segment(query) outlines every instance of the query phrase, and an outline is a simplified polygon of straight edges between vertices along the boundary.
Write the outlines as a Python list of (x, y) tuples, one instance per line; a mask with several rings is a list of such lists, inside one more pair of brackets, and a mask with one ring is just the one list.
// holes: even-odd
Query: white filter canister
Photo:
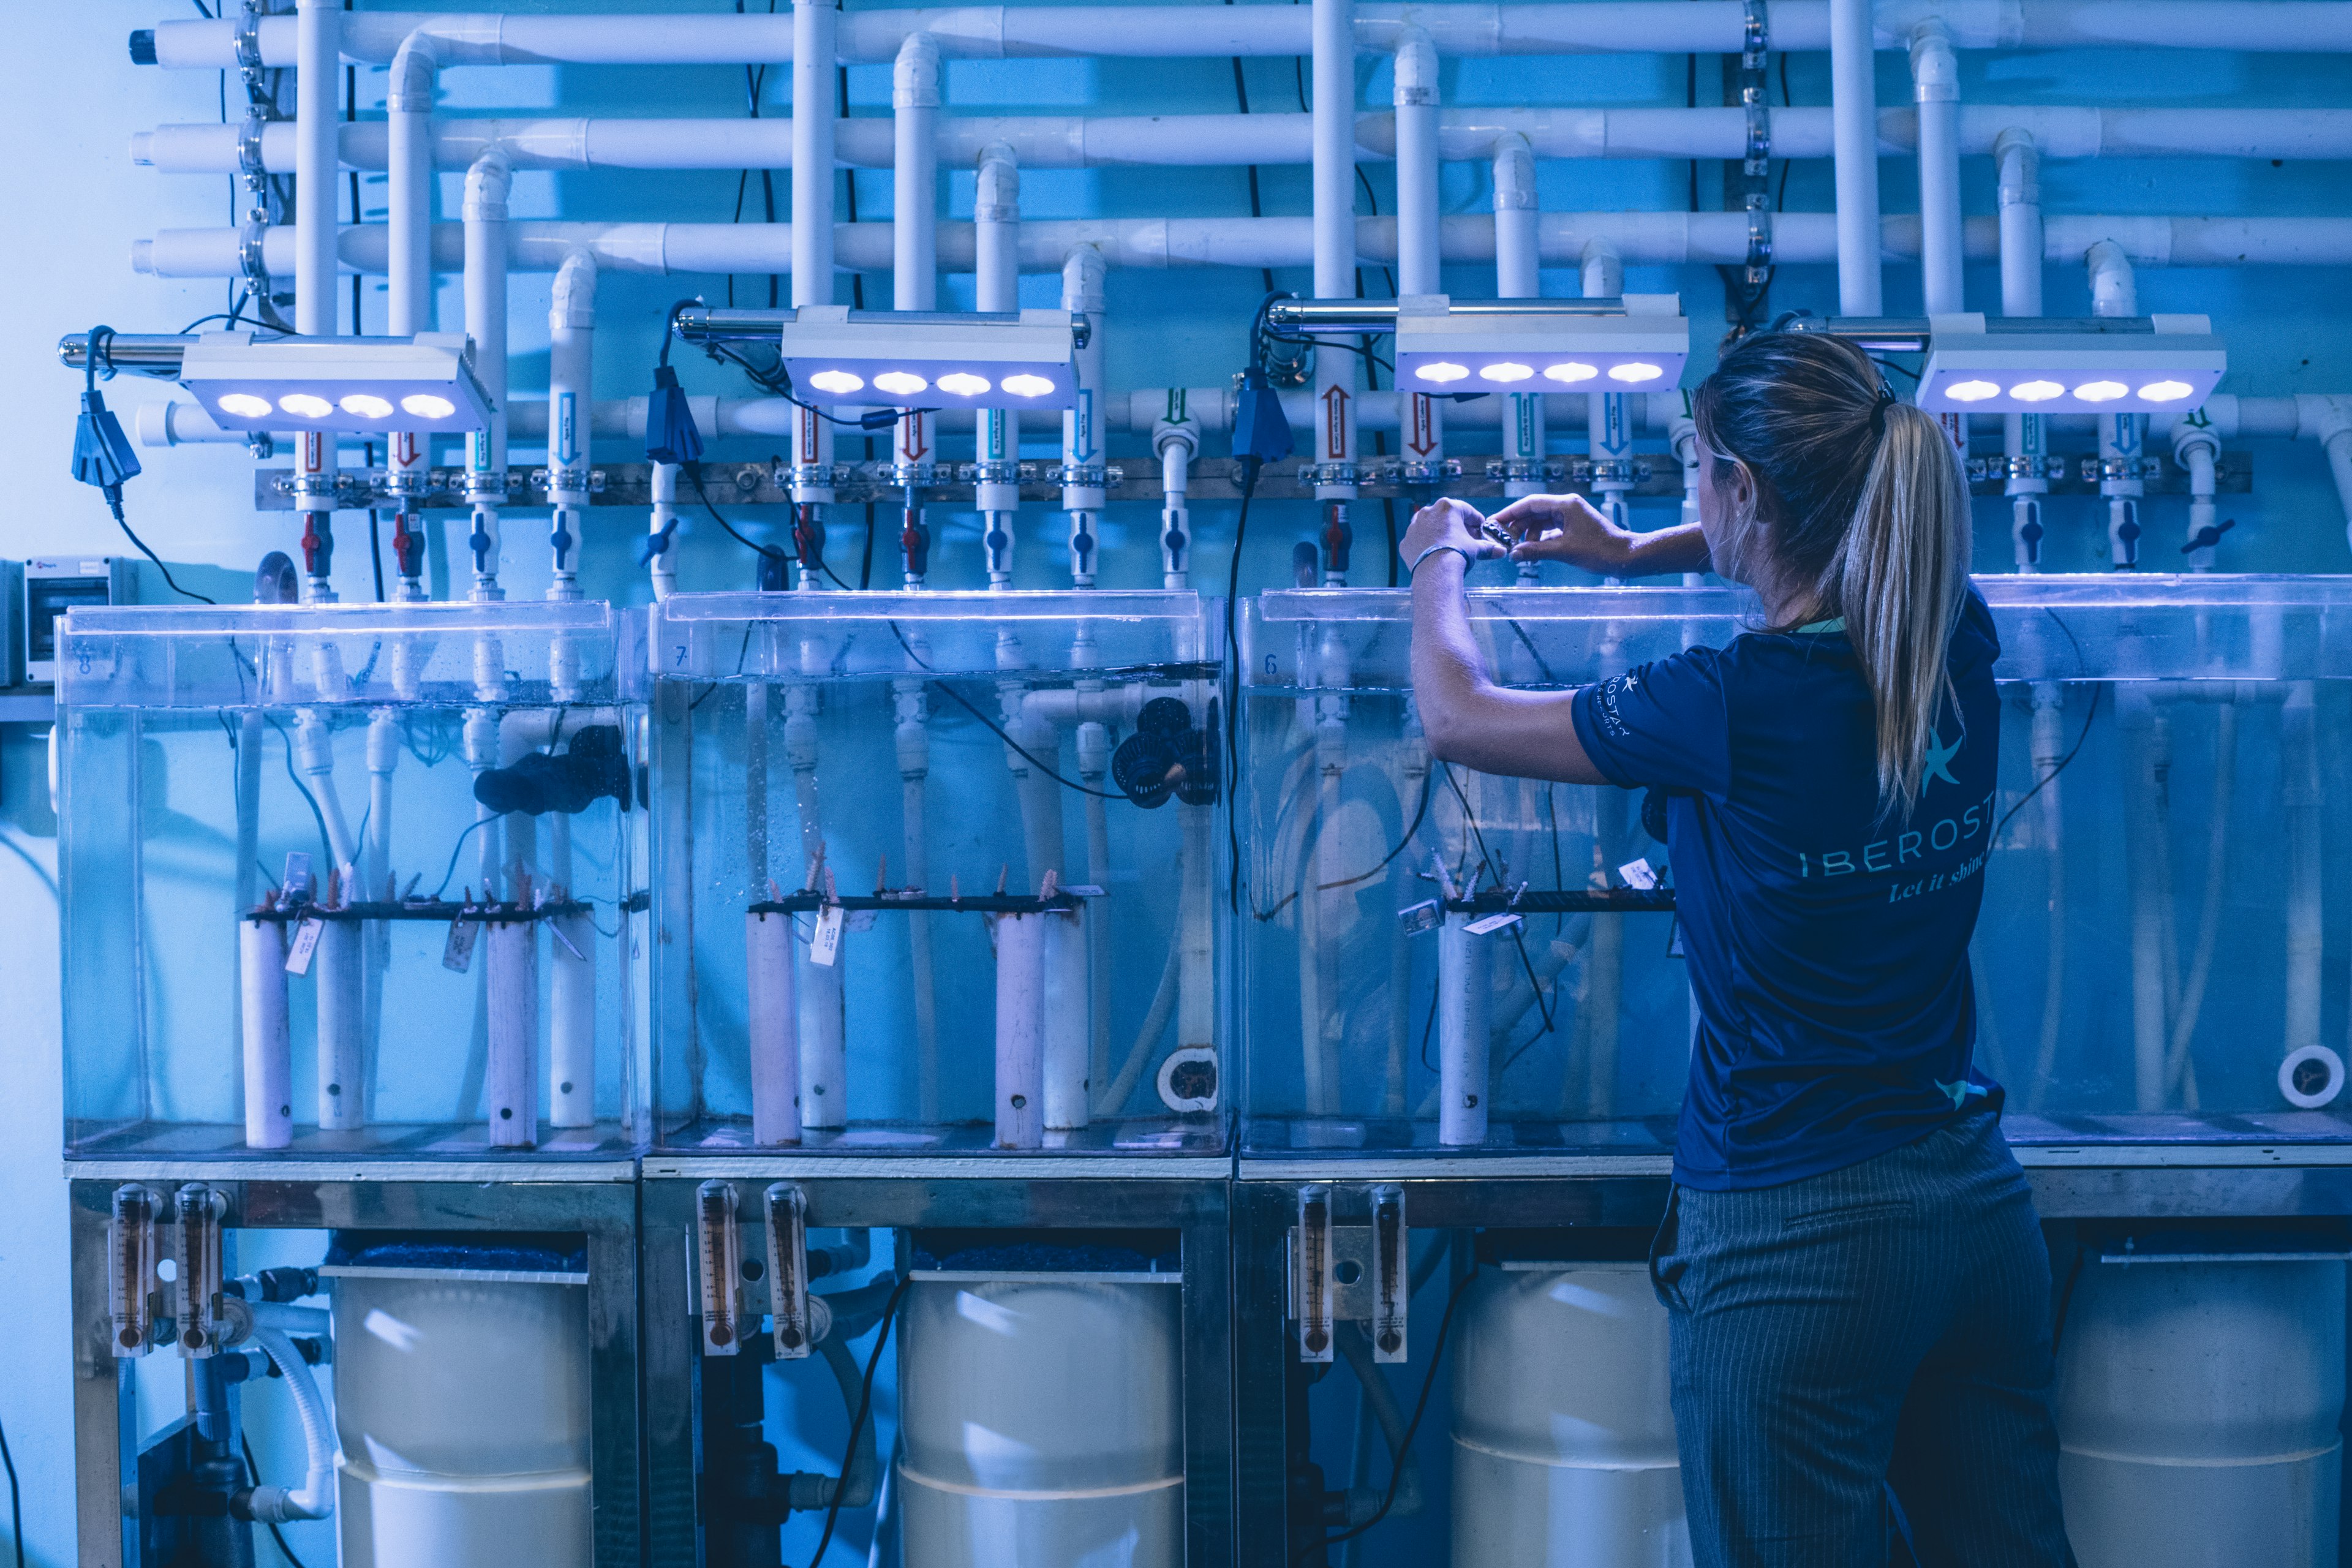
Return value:
[(1667, 1318), (1640, 1262), (1503, 1264), (1473, 1281), (1461, 1305), (1454, 1364), (1453, 1568), (1689, 1568), (1692, 1559), (1669, 1397)]
[(917, 1277), (904, 1302), (899, 1356), (902, 1447), (894, 1480), (902, 1500), (906, 1568), (1033, 1568), (1036, 1564), (1118, 1563), (1122, 1568), (1179, 1568), (1185, 1555), (1180, 1298), (1177, 1278), (1071, 1275), (1066, 1278)]
[(402, 1269), (389, 1273), (331, 1265), (337, 1432), (340, 1445), (338, 1509), (341, 1568), (577, 1568), (593, 1562), (591, 1375), (585, 1276), (521, 1276), (459, 1269)]

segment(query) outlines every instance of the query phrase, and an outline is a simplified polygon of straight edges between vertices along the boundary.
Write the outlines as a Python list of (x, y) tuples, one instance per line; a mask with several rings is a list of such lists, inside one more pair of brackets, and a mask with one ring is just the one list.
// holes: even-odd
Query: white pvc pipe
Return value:
[(539, 1000), (536, 922), (517, 920), (488, 923), (480, 940), (487, 952), (488, 1052), (486, 1079), (488, 1140), (492, 1147), (530, 1147), (537, 1142)]
[[(437, 79), (437, 61), (431, 38), (420, 31), (404, 39), (394, 59), (386, 89), (389, 250), (388, 332), (398, 337), (430, 329), (432, 314), (431, 248), (433, 200), (437, 151), (433, 114)], [(238, 151), (233, 142), (226, 149), (234, 170)], [(268, 137), (265, 129), (264, 152), (266, 167)], [(471, 164), (470, 155), (457, 167)]]
[(1439, 1093), (1439, 1143), (1449, 1146), (1475, 1145), (1485, 1141), (1488, 1121), (1489, 1006), (1492, 985), (1489, 971), (1488, 939), (1467, 931), (1468, 916), (1449, 911), (1441, 929), (1438, 974)]
[(1007, 1149), (1034, 1149), (1043, 1146), (1045, 922), (1048, 917), (1039, 914), (1004, 914), (996, 922), (995, 1067), (994, 1111), (996, 1147)]
[(590, 500), (590, 478), (593, 462), (593, 369), (597, 270), (593, 256), (583, 250), (566, 258), (555, 278), (549, 319), (551, 331), (546, 458), (552, 510), (551, 547), (554, 557), (548, 598), (578, 599), (577, 571)]
[[(909, 32), (930, 31), (949, 57), (1266, 58), (1308, 54), (1312, 24), (1292, 7), (1195, 5), (986, 5), (845, 12), (839, 27), (838, 52), (843, 62), (887, 63)], [(2232, 52), (2352, 52), (2352, 6), (2328, 0), (2154, 0), (2129, 5), (2108, 0), (1944, 0), (1937, 7), (1960, 48), (2137, 47)], [(1407, 19), (1433, 28), (1443, 54), (1740, 53), (1745, 27), (1740, 0), (1593, 0), (1584, 4), (1368, 4), (1356, 8), (1354, 47), (1386, 54)], [(763, 15), (516, 15), (448, 12), (424, 20), (451, 65), (763, 65), (791, 60), (793, 31), (784, 18)], [(235, 20), (162, 22), (152, 30), (159, 66), (216, 71), (238, 67)], [(1764, 10), (1774, 49), (1801, 52), (1828, 48), (1833, 21), (1827, 0), (1769, 0)], [(415, 23), (415, 13), (355, 13), (343, 22), (343, 58), (363, 64), (384, 65)], [(298, 65), (293, 18), (263, 16), (256, 38), (265, 67)], [(1906, 47), (1907, 6), (1889, 5), (1885, 24), (1864, 37), (1882, 50)]]
[(1210, 1049), (1216, 1046), (1214, 915), (1216, 858), (1213, 845), (1214, 811), (1212, 806), (1178, 803), (1181, 860), (1179, 888), (1176, 1025), (1179, 1049)]
[(500, 558), (499, 515), (505, 500), (508, 462), (505, 411), (508, 375), (507, 286), (509, 263), (507, 206), (512, 176), (504, 153), (492, 148), (475, 162), (466, 179), (462, 229), (465, 319), (474, 373), (492, 407), (487, 428), (467, 434), (467, 496), (472, 507), (472, 531), (468, 540), (473, 571), (471, 597), (481, 601), (503, 597), (498, 584)]
[(280, 1329), (256, 1325), (251, 1339), (271, 1360), (296, 1407), (304, 1439), (306, 1471), (303, 1486), (296, 1489), (257, 1484), (249, 1493), (248, 1507), (251, 1519), (270, 1524), (331, 1517), (336, 1499), (335, 1442), (326, 1408), (309, 1365)]
[(798, 1008), (794, 982), (796, 939), (791, 914), (754, 912), (746, 916), (748, 993), (747, 1032), (753, 1143), (761, 1146), (793, 1145), (802, 1142), (803, 1114), (799, 1087)]
[[(835, 121), (835, 162), (850, 168), (893, 168), (901, 152), (968, 165), (990, 142), (1003, 142), (1031, 168), (1281, 165), (1312, 162), (1312, 115), (1298, 112), (1142, 116), (925, 115), (919, 131), (869, 116)], [(338, 124), (341, 165), (363, 172), (400, 167), (403, 135), (418, 139), (407, 155), (418, 168), (465, 169), (491, 144), (504, 149), (515, 169), (678, 171), (793, 167), (790, 122), (765, 119), (436, 117), (427, 121), (430, 98), (417, 97), (413, 113)], [(1956, 143), (1961, 156), (1990, 156), (2003, 130), (2025, 130), (2058, 159), (2211, 157), (2328, 161), (2352, 156), (2352, 110), (2151, 108), (1987, 104), (1957, 106)], [(1437, 155), (1445, 162), (1485, 162), (1515, 134), (1540, 159), (1738, 159), (1747, 152), (1748, 121), (1744, 108), (1525, 108), (1444, 107), (1436, 110)], [(240, 173), (244, 128), (233, 122), (165, 124), (131, 137), (131, 161), (165, 173), (215, 174)], [(1774, 107), (1769, 111), (1773, 157), (1807, 161), (1832, 156), (1833, 113), (1827, 107)], [(1876, 110), (1876, 147), (1881, 157), (1910, 155), (1920, 147), (1918, 110), (1897, 105)], [(1372, 110), (1354, 119), (1357, 161), (1381, 163), (1397, 155), (1396, 115)], [(291, 121), (263, 126), (258, 144), (265, 173), (293, 174), (298, 133)], [(906, 47), (928, 47), (935, 78), (938, 50), (928, 34), (914, 34)]]
[[(2085, 258), (2095, 315), (2126, 317), (2138, 315), (2135, 273), (2122, 247), (2104, 239), (2087, 247)], [(2137, 566), (2141, 531), (2137, 509), (2146, 486), (2139, 479), (2101, 478), (2100, 493), (2107, 499), (2111, 563), (2119, 570)], [(2147, 423), (2145, 416), (2126, 413), (2099, 416), (2100, 456), (2105, 464), (2136, 463), (2142, 456)]]
[(2116, 689), (2118, 716), (2126, 737), (2130, 771), (2128, 797), (2126, 802), (2129, 910), (2129, 963), (2135, 1105), (2142, 1112), (2163, 1110), (2167, 1101), (2165, 1070), (2169, 1033), (2167, 973), (2171, 959), (2168, 938), (2172, 891), (2169, 866), (2169, 822), (2163, 781), (2169, 770), (2168, 721), (2135, 682)]
[[(1874, 317), (1882, 312), (1879, 202), (1872, 31), (1873, 7), (1869, 0), (1829, 0), (1829, 12), (1837, 247), (1842, 315)], [(1775, 249), (1780, 251), (1780, 223), (1775, 221)]]
[[(1109, 909), (1106, 903), (1088, 902), (1081, 906), (1078, 917), (1084, 930), (1084, 967), (1087, 1037), (1084, 1078), (1078, 1088), (1078, 1114), (1083, 1115), (1088, 1085), (1106, 1080), (1111, 1069), (1108, 1058), (1111, 1004)], [(1075, 737), (1080, 783), (1088, 793), (1083, 797), (1087, 884), (1107, 889), (1111, 877), (1107, 783), (1111, 749), (1108, 727), (1091, 721), (1079, 724)], [(1082, 629), (1079, 640), (1091, 661), (1092, 637)], [(1073, 663), (1076, 663), (1080, 647), (1073, 647)], [(1049, 1078), (1053, 1066), (1049, 1041)], [(1055, 981), (1049, 969), (1049, 989)]]
[[(549, 1123), (559, 1130), (592, 1127), (595, 1122), (596, 1060), (596, 933), (588, 910), (550, 916), (549, 1050)], [(572, 817), (561, 812), (550, 814), (550, 876), (557, 898), (573, 898)]]
[(2032, 695), (2031, 754), (2036, 778), (2042, 781), (2039, 802), (2041, 837), (2045, 861), (2047, 916), (2043, 1007), (2029, 1104), (2037, 1110), (2042, 1106), (2054, 1070), (2064, 1019), (2066, 962), (2066, 889), (2062, 782), (2057, 773), (2064, 754), (2064, 687), (2053, 681), (2035, 683)]
[(793, 0), (793, 110), (791, 130), (793, 167), (811, 174), (792, 183), (793, 305), (833, 303), (834, 132), (835, 119), (835, 40), (837, 11), (827, 0)]
[(365, 963), (362, 925), (351, 921), (323, 921), (314, 954), (318, 1123), (322, 1131), (354, 1131), (365, 1126), (365, 1032), (363, 997)]
[[(1179, 592), (1188, 587), (1192, 531), (1189, 517), (1189, 467), (1199, 447), (1200, 426), (1184, 412), (1181, 398), (1169, 398), (1170, 413), (1183, 416), (1158, 418), (1150, 426), (1153, 448), (1161, 464), (1162, 509), (1160, 536), (1163, 589)], [(1119, 421), (1119, 400), (1114, 398), (1107, 420), (1115, 428), (1125, 423), (1131, 429), (1131, 419)]]
[[(2216, 469), (2220, 444), (2210, 425), (2176, 422), (2171, 437), (2175, 458), (2188, 472), (2190, 497), (2187, 527), (2187, 541), (2193, 545), (2205, 530), (2213, 526), (2216, 520)], [(2214, 559), (2214, 546), (2207, 544), (2191, 548), (2186, 556), (2191, 571), (2210, 571)]]
[(1040, 1072), (1045, 1128), (1055, 1131), (1076, 1131), (1087, 1126), (1092, 1047), (1092, 1007), (1088, 980), (1089, 961), (1087, 921), (1083, 914), (1047, 914), (1043, 916)]
[[(1512, 132), (1497, 138), (1492, 169), (1497, 298), (1537, 298), (1540, 293), (1540, 266), (1537, 220), (1539, 207), (1533, 156), (1527, 137)], [(1544, 396), (1539, 393), (1514, 393), (1507, 395), (1504, 426), (1505, 493), (1507, 499), (1542, 493), (1549, 486), (1544, 466), (1546, 433)], [(1535, 563), (1522, 563), (1517, 575), (1523, 583), (1535, 580)]]
[(284, 925), (274, 921), (246, 919), (239, 921), (239, 950), (243, 1093), (247, 1146), (255, 1149), (284, 1149), (290, 1145), (290, 1049)]
[(297, 142), (294, 236), (299, 247), (294, 265), (296, 330), (305, 335), (333, 335), (337, 327), (335, 235), (337, 227), (337, 133), (340, 72), (337, 68), (342, 11), (335, 0), (298, 0), (296, 102)]
[(938, 44), (929, 33), (908, 34), (894, 63), (891, 164), (894, 172), (893, 273), (897, 310), (934, 310), (936, 302), (937, 173), (940, 158), (940, 64)]
[[(846, 1126), (846, 1068), (844, 973), (847, 959), (847, 931), (842, 931), (833, 964), (816, 964), (808, 947), (799, 948), (797, 986), (803, 1127), (809, 1130), (837, 1130)], [(803, 867), (816, 868), (817, 885), (822, 891), (824, 841), (816, 774), (818, 755), (814, 688), (803, 680), (786, 688), (785, 750), (793, 773)]]
[[(1020, 182), (1017, 162), (1010, 148), (995, 142), (984, 150), (978, 163), (974, 217), (975, 304), (982, 311), (1018, 310), (1019, 250), (1023, 231), (1019, 207)], [(975, 486), (975, 507), (982, 513), (988, 580), (992, 588), (1010, 588), (1014, 543), (1013, 525), (1019, 504), (1018, 484), (1019, 416), (1017, 410), (989, 408), (975, 413), (977, 461), (987, 473)]]
[[(1397, 291), (1401, 297), (1442, 294), (1438, 232), (1442, 219), (1437, 132), (1439, 74), (1437, 53), (1425, 29), (1409, 26), (1403, 32), (1393, 60), (1393, 98), (1397, 154)], [(1402, 443), (1407, 479), (1429, 482), (1443, 479), (1444, 412), (1451, 405), (1418, 393), (1406, 394)]]
[(1084, 315), (1092, 327), (1086, 343), (1075, 355), (1076, 402), (1062, 414), (1063, 509), (1070, 517), (1070, 562), (1074, 587), (1093, 587), (1098, 567), (1098, 516), (1108, 497), (1102, 476), (1108, 456), (1104, 416), (1109, 397), (1104, 365), (1107, 268), (1097, 247), (1081, 245), (1070, 250), (1063, 265), (1062, 309)]
[[(2094, 242), (2111, 240), (2138, 267), (2352, 266), (2352, 217), (2068, 215), (2045, 219), (2045, 260), (2074, 264)], [(1312, 218), (1223, 216), (1205, 218), (1097, 218), (1021, 224), (1014, 261), (1021, 272), (1056, 273), (1073, 245), (1095, 244), (1113, 268), (1304, 267), (1314, 258)], [(781, 272), (790, 269), (790, 225), (530, 221), (509, 224), (510, 262), (515, 270), (552, 272), (574, 248), (588, 248), (604, 271), (645, 274)], [(1741, 212), (1542, 213), (1538, 221), (1539, 255), (1545, 265), (1573, 266), (1590, 238), (1607, 237), (1631, 265), (1741, 264), (1748, 254), (1748, 217)], [(133, 270), (164, 277), (229, 278), (241, 273), (236, 229), (169, 229), (132, 244)], [(1776, 265), (1819, 265), (1835, 260), (1842, 213), (1776, 214), (1774, 230)], [(1444, 218), (1439, 235), (1444, 262), (1493, 263), (1494, 222), (1488, 214), (1458, 214)], [(891, 263), (892, 224), (837, 225), (836, 255), (845, 268), (881, 270)], [(381, 273), (387, 255), (383, 225), (346, 226), (339, 251), (348, 269)], [(1920, 254), (1916, 216), (1893, 214), (1879, 224), (1881, 260), (1909, 262)], [(940, 224), (940, 265), (951, 273), (975, 270), (975, 225)], [(1354, 219), (1355, 249), (1375, 263), (1394, 257), (1395, 221), (1386, 216)], [(1987, 216), (1962, 222), (1966, 259), (1987, 262), (1999, 257), (1998, 222)], [(457, 229), (436, 225), (432, 255), (437, 270), (457, 271), (465, 253)], [(262, 236), (262, 256), (274, 271), (293, 258), (292, 240), (280, 226)]]
[(1930, 315), (1963, 310), (1958, 66), (1948, 36), (1939, 21), (1923, 22), (1914, 35), (1910, 58), (1917, 121), (1923, 291), (1926, 309)]
[(2293, 681), (2283, 706), (2280, 735), (2281, 801), (2286, 820), (2283, 854), (2287, 875), (2284, 1056), (2320, 1044), (2324, 947), (2322, 877), (2323, 795), (2314, 683)]
[[(1311, 0), (1312, 149), (1310, 237), (1314, 290), (1318, 298), (1342, 298), (1353, 295), (1358, 229), (1353, 211), (1357, 175), (1354, 162), (1355, 79), (1352, 0)], [(1344, 502), (1357, 495), (1352, 471), (1357, 458), (1355, 355), (1326, 352), (1316, 356), (1317, 437), (1305, 456), (1319, 470), (1315, 489), (1318, 500)]]
[[(929, 764), (928, 704), (920, 678), (894, 679), (895, 747), (902, 781), (902, 864), (907, 885), (920, 891), (928, 889), (928, 852), (925, 795)], [(907, 914), (916, 1038), (919, 1120), (928, 1124), (939, 1119), (938, 1037), (931, 932), (929, 911), (910, 909)]]
[[(369, 805), (364, 828), (359, 898), (390, 901), (396, 894), (391, 861), (395, 797), (393, 784), (402, 749), (399, 711), (389, 708), (373, 710), (369, 719), (365, 752), (369, 782)], [(365, 1063), (362, 1078), (360, 1115), (372, 1118), (380, 1052), (384, 996), (391, 959), (392, 926), (379, 920), (366, 925), (363, 943), (362, 1037)], [(400, 687), (398, 666), (407, 660), (396, 659), (395, 689)], [(403, 656), (412, 651), (404, 645), (394, 652)]]
[[(2033, 134), (2014, 127), (2000, 132), (1996, 141), (2002, 314), (2015, 318), (2042, 314), (2044, 236), (2038, 180), (2039, 154)], [(2020, 572), (2038, 570), (2045, 534), (2039, 498), (2047, 492), (2049, 480), (2037, 470), (2047, 452), (2048, 420), (2043, 416), (2021, 413), (2002, 415), (2004, 457), (2011, 469), (2005, 480), (2003, 492), (2011, 498), (2013, 556)]]
[[(678, 520), (677, 485), (681, 465), (655, 462), (652, 466), (650, 479), (651, 506), (648, 537), (656, 543), (646, 562), (656, 601), (664, 599), (676, 590), (674, 531)], [(637, 415), (641, 425), (645, 415), (640, 409)]]

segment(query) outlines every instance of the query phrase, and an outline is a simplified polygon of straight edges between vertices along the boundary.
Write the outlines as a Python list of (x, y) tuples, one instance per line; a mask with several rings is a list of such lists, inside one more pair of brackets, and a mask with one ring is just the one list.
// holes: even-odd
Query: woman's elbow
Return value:
[(1423, 738), (1433, 760), (1448, 763), (1462, 763), (1469, 760), (1466, 754), (1471, 743), (1468, 729), (1455, 713), (1441, 709), (1424, 709), (1421, 715)]

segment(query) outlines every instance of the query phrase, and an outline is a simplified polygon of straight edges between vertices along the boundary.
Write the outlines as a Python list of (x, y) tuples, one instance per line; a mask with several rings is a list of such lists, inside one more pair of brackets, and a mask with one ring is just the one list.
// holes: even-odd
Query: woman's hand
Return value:
[(1492, 522), (1518, 540), (1508, 552), (1513, 560), (1555, 561), (1607, 576), (1630, 576), (1638, 536), (1612, 523), (1580, 495), (1534, 495), (1514, 501), (1494, 516)]
[(1417, 511), (1399, 548), (1402, 559), (1409, 568), (1429, 550), (1444, 545), (1465, 551), (1470, 560), (1496, 558), (1505, 553), (1502, 546), (1481, 531), (1486, 520), (1476, 509), (1459, 500), (1443, 499)]

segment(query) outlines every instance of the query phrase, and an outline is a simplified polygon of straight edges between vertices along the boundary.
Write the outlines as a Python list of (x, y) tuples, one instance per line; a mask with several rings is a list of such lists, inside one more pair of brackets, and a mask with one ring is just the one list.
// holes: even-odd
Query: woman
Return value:
[(1879, 1568), (1887, 1562), (1892, 1495), (1926, 1565), (2070, 1565), (2056, 1489), (2049, 1263), (2027, 1184), (1997, 1127), (2002, 1089), (1971, 1068), (1975, 1006), (1968, 956), (1992, 827), (2000, 719), (1991, 670), (1999, 648), (1985, 605), (1968, 584), (1968, 498), (1951, 447), (1932, 417), (1894, 398), (1862, 350), (1824, 334), (1753, 335), (1728, 353), (1692, 403), (1702, 455), (1699, 523), (1629, 534), (1573, 496), (1522, 499), (1494, 519), (1513, 559), (1555, 560), (1619, 577), (1706, 568), (1754, 587), (1763, 628), (1569, 692), (1509, 691), (1486, 676), (1465, 612), (1462, 577), (1473, 561), (1504, 553), (1466, 504), (1443, 500), (1417, 515), (1402, 548), (1413, 575), (1415, 697), (1433, 753), (1486, 772), (1663, 791), (1684, 950), (1701, 1018), (1676, 1141), (1674, 1193), (1653, 1249), (1652, 1279), (1671, 1317), (1672, 1395), (1695, 1559), (1701, 1567)]

